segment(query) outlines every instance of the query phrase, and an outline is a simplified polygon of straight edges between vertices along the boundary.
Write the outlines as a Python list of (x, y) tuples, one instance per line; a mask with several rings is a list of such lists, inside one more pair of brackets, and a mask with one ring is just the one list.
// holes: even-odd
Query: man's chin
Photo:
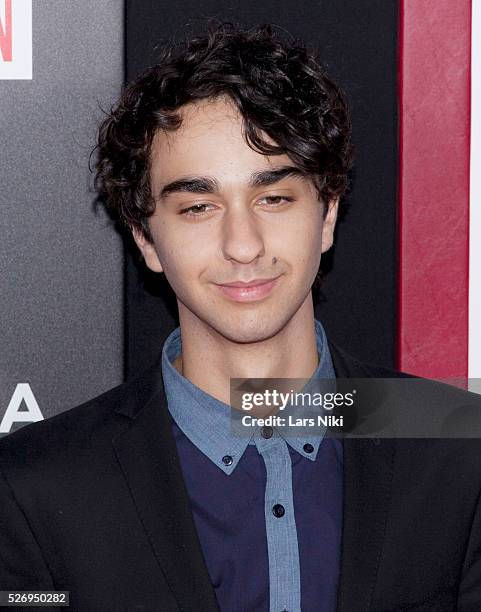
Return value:
[(251, 344), (261, 342), (271, 338), (281, 331), (284, 326), (284, 320), (271, 314), (267, 316), (251, 317), (253, 316), (245, 317), (240, 316), (233, 320), (222, 321), (218, 319), (213, 326), (216, 331), (226, 339), (232, 342), (240, 344)]

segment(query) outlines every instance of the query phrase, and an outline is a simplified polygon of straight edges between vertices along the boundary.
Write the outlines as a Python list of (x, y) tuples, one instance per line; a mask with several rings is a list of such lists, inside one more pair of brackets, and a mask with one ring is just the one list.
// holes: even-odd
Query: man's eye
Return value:
[(288, 202), (292, 202), (294, 199), (291, 197), (276, 195), (272, 196), (265, 196), (263, 197), (258, 201), (262, 202), (264, 200), (266, 201), (268, 206), (277, 206), (284, 203)]
[[(200, 203), (181, 210), (179, 214), (183, 214), (187, 216), (198, 217), (204, 215), (209, 209), (210, 204), (204, 203)], [(271, 196), (265, 196), (260, 199), (259, 202), (265, 201), (268, 207), (277, 207), (286, 203), (294, 201), (294, 198), (290, 197), (277, 195)]]
[(187, 208), (181, 210), (179, 214), (184, 214), (192, 216), (198, 216), (206, 212), (206, 208), (208, 204), (199, 203)]

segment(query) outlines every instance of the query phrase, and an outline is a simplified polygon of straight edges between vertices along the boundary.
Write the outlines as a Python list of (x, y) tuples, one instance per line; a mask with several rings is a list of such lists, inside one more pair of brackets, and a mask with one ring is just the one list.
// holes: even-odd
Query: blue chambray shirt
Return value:
[[(222, 612), (295, 612), (317, 610), (334, 612), (337, 601), (342, 522), (342, 443), (334, 438), (324, 438), (325, 429), (303, 430), (302, 435), (292, 429), (274, 428), (271, 437), (265, 439), (259, 427), (254, 428), (250, 437), (236, 435), (231, 426), (231, 408), (193, 384), (176, 370), (172, 363), (182, 350), (180, 327), (168, 336), (162, 351), (162, 372), (173, 431), (196, 527), (208, 571)], [(319, 364), (307, 386), (321, 379), (335, 379), (335, 374), (324, 330), (320, 322), (315, 320)]]

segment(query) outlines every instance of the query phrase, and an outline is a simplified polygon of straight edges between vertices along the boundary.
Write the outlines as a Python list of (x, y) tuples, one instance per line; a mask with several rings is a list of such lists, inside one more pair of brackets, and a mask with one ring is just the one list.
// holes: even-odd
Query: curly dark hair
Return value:
[[(152, 140), (157, 130), (175, 130), (181, 125), (181, 117), (177, 111), (185, 104), (208, 98), (228, 95), (242, 116), (244, 137), (251, 148), (265, 155), (287, 154), (312, 180), (323, 203), (344, 195), (352, 156), (350, 117), (342, 91), (328, 76), (313, 52), (294, 40), (287, 40), (269, 24), (244, 29), (231, 23), (209, 21), (206, 33), (180, 42), (162, 44), (159, 62), (150, 67), (123, 90), (121, 96), (99, 128), (95, 169), (95, 185), (100, 199), (123, 225), (140, 231), (151, 242), (147, 218), (154, 212), (155, 206), (150, 190), (149, 162)], [(267, 134), (276, 145), (268, 144), (261, 133)]]

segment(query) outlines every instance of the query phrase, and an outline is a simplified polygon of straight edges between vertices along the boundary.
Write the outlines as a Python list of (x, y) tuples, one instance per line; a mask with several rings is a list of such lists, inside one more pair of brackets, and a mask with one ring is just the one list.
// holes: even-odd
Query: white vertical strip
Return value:
[(469, 378), (476, 378), (481, 379), (481, 0), (472, 0), (472, 35), (471, 58), (471, 141), (470, 164), (470, 230), (469, 253), (469, 339), (468, 366)]
[[(0, 21), (1, 31), (0, 35), (2, 39), (0, 46), (0, 79), (14, 80), (19, 79), (28, 80), (32, 80), (32, 0), (11, 0), (11, 23), (7, 22), (6, 17), (6, 10), (7, 0), (0, 0)], [(8, 30), (10, 30), (11, 38), (11, 46), (12, 55), (11, 59), (5, 61), (2, 51), (5, 51), (4, 47), (11, 47), (7, 43), (6, 36)]]

